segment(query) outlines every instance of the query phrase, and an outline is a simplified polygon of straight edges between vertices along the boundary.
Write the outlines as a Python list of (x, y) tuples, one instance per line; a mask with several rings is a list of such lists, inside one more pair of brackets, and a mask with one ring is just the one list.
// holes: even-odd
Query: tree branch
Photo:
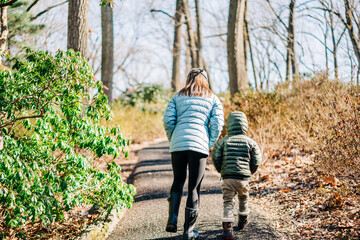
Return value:
[(22, 117), (16, 118), (13, 120), (11, 120), (1, 125), (0, 124), (0, 129), (13, 124), (17, 121), (24, 119), (28, 119), (37, 118), (44, 117), (44, 108), (42, 108), (41, 111), (41, 113), (37, 115), (26, 116)]
[(326, 49), (332, 53), (333, 53), (333, 51), (327, 47), (325, 43), (314, 34), (309, 32), (302, 31), (301, 33), (304, 34), (306, 34), (311, 36), (318, 40), (322, 45), (326, 47)]
[(4, 3), (0, 4), (0, 9), (2, 7), (9, 6), (16, 2), (18, 0), (11, 0), (6, 3)]
[(152, 12), (158, 12), (162, 13), (166, 15), (172, 19), (175, 20), (174, 16), (173, 16), (166, 12), (162, 10), (151, 9), (150, 12), (154, 13)]
[(26, 10), (28, 12), (41, 0), (34, 0), (29, 6)]
[(280, 17), (276, 12), (272, 5), (271, 4), (269, 0), (266, 0), (266, 3), (267, 1), (271, 10), (275, 15), (276, 17), (283, 26), (287, 29), (288, 27), (283, 21)]
[(208, 38), (217, 37), (225, 36), (228, 34), (226, 33), (222, 33), (220, 34), (210, 35), (208, 36), (204, 36), (204, 38)]
[(343, 36), (347, 29), (346, 27), (345, 27), (340, 36), (336, 44), (337, 46), (339, 44)]
[(60, 3), (53, 6), (51, 6), (37, 14), (37, 15), (31, 18), (31, 20), (34, 20), (38, 18), (39, 17), (52, 9), (62, 5), (68, 2), (70, 0), (66, 0), (65, 2)]

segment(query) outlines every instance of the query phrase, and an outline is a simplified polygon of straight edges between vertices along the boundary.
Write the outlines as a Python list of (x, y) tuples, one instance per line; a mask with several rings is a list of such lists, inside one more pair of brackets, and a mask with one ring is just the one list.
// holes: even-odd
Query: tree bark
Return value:
[(243, 21), (243, 38), (244, 50), (243, 48), (244, 54), (244, 63), (246, 71), (247, 73), (248, 69), (248, 60), (247, 62), (248, 56), (248, 51), (247, 53), (249, 46), (248, 39), (247, 22), (247, 2), (249, 1), (245, 0), (245, 5)]
[(88, 44), (88, 20), (89, 4), (89, 0), (69, 0), (68, 13), (68, 41), (67, 45), (68, 49), (72, 49), (77, 52), (79, 52), (86, 60), (88, 56), (87, 42)]
[(333, 12), (329, 12), (330, 26), (331, 34), (332, 34), (333, 52), (334, 70), (335, 79), (338, 79), (338, 70), (337, 53), (337, 41), (335, 39), (335, 29), (333, 17)]
[(326, 12), (324, 12), (325, 25), (324, 40), (325, 59), (326, 69), (326, 76), (328, 79), (329, 75), (329, 65), (328, 48), (327, 42), (328, 34), (328, 22), (326, 14)]
[(187, 75), (191, 69), (192, 65), (191, 64), (191, 53), (189, 41), (188, 36), (186, 33), (184, 36), (184, 41), (186, 46), (185, 51), (185, 76), (187, 76)]
[(256, 73), (256, 69), (253, 55), (252, 46), (250, 36), (250, 31), (249, 31), (247, 19), (245, 19), (245, 23), (247, 38), (250, 55), (250, 58), (252, 66), (254, 81), (255, 85), (255, 89), (258, 90), (258, 82)]
[(208, 82), (210, 90), (214, 90), (213, 89), (211, 78), (210, 76), (212, 76), (209, 74), (209, 70), (205, 60), (203, 59), (202, 58), (202, 63), (203, 69), (207, 72)]
[(191, 64), (194, 69), (194, 67), (198, 67), (197, 64), (197, 58), (196, 43), (195, 36), (192, 25), (190, 12), (188, 2), (188, 0), (182, 0), (183, 4), (184, 13), (185, 19), (185, 23), (187, 27), (187, 32), (189, 43), (190, 52), (191, 58)]
[(101, 71), (101, 79), (103, 83), (106, 87), (104, 90), (105, 93), (108, 97), (109, 102), (112, 102), (113, 94), (113, 78), (114, 56), (114, 47), (113, 24), (113, 9), (109, 5), (101, 6), (101, 15), (102, 37), (102, 48)]
[(210, 74), (206, 61), (203, 56), (202, 51), (202, 43), (203, 39), (202, 32), (202, 27), (200, 11), (200, 5), (199, 0), (195, 0), (196, 15), (197, 31), (197, 37), (196, 41), (197, 51), (197, 66), (200, 68), (202, 68), (207, 72), (208, 80), (209, 87), (212, 91), (212, 84)]
[(197, 34), (197, 39), (196, 43), (197, 49), (196, 48), (197, 55), (196, 59), (197, 61), (197, 65), (199, 68), (203, 68), (203, 63), (205, 60), (203, 59), (202, 52), (202, 37), (201, 22), (200, 11), (199, 0), (195, 0), (196, 16)]
[(287, 39), (287, 47), (286, 68), (286, 81), (290, 80), (290, 72), (292, 69), (292, 72), (293, 80), (299, 77), (299, 71), (295, 50), (295, 34), (294, 17), (294, 13), (296, 0), (290, 0), (289, 9), (289, 20), (287, 30), (288, 34)]
[[(346, 24), (351, 42), (352, 43), (356, 58), (357, 58), (358, 64), (358, 68), (360, 64), (360, 39), (357, 38), (354, 28), (353, 23), (354, 19), (353, 12), (353, 8), (352, 10), (350, 4), (349, 0), (344, 0), (345, 6), (346, 20)], [(360, 31), (360, 29), (357, 30)]]
[[(244, 50), (243, 48), (244, 54), (244, 62), (246, 74), (247, 76), (248, 70), (248, 57), (249, 41), (247, 21), (247, 14), (248, 10), (247, 3), (248, 5), (248, 0), (243, 0), (245, 1), (245, 5), (243, 21), (243, 38)], [(249, 85), (249, 82), (248, 83)], [(249, 86), (250, 88), (250, 85)]]
[(237, 92), (245, 90), (249, 87), (248, 82), (246, 67), (246, 58), (244, 46), (244, 38), (246, 37), (244, 34), (245, 4), (246, 0), (230, 0), (229, 13), (228, 22), (227, 45), (228, 64), (229, 74), (229, 82), (230, 92), (232, 96)]
[(0, 65), (2, 65), (2, 55), (6, 49), (6, 45), (7, 37), (9, 32), (8, 31), (7, 14), (8, 6), (5, 6), (0, 8), (0, 23), (1, 27), (0, 44)]
[(171, 87), (174, 92), (178, 91), (180, 87), (180, 65), (181, 45), (181, 36), (182, 36), (181, 32), (182, 28), (181, 29), (183, 16), (182, 0), (177, 0), (176, 3), (175, 22), (174, 31), (173, 54), (172, 74)]

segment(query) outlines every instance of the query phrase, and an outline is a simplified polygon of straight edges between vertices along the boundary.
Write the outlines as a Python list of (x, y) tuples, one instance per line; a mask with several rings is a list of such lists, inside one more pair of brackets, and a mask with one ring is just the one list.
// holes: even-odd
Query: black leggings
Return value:
[(187, 173), (187, 166), (189, 166), (188, 194), (187, 202), (186, 203), (186, 207), (196, 209), (198, 208), (200, 195), (200, 189), (201, 183), (205, 173), (206, 161), (207, 155), (198, 152), (192, 151), (180, 151), (171, 153), (172, 161), (172, 165), (174, 177), (174, 180), (171, 188), (171, 192), (176, 192), (182, 194), (184, 184), (186, 179)]

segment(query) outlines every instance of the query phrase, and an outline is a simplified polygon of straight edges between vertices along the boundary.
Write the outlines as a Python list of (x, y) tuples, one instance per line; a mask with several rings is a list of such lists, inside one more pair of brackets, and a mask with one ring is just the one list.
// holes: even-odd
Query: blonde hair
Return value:
[(210, 90), (207, 78), (201, 73), (202, 69), (197, 68), (193, 68), (187, 77), (185, 87), (180, 90), (179, 93), (180, 96), (193, 96), (210, 97), (212, 93), (212, 91)]

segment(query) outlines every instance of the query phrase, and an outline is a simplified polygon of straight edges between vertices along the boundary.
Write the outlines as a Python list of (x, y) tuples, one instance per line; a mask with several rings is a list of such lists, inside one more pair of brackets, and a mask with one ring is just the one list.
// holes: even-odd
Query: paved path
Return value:
[[(135, 198), (135, 203), (132, 209), (126, 211), (125, 215), (108, 238), (110, 240), (123, 240), (130, 239), (134, 240), (157, 239), (180, 239), (183, 229), (185, 201), (186, 197), (182, 197), (182, 202), (180, 208), (178, 229), (178, 233), (169, 233), (165, 232), (165, 228), (168, 214), (168, 205), (167, 198), (172, 181), (172, 171), (169, 150), (167, 142), (163, 142), (144, 149), (138, 152), (139, 160), (130, 181), (137, 187), (137, 194)], [(200, 211), (196, 226), (200, 233), (200, 239), (221, 239), (222, 230), (221, 225), (222, 204), (221, 183), (217, 175), (207, 170), (203, 181), (201, 190)], [(280, 235), (275, 233), (268, 223), (259, 214), (252, 210), (251, 215), (251, 221), (246, 230), (240, 232), (236, 232), (237, 239), (255, 240), (281, 239)], [(185, 195), (187, 195), (186, 189), (184, 189)]]

